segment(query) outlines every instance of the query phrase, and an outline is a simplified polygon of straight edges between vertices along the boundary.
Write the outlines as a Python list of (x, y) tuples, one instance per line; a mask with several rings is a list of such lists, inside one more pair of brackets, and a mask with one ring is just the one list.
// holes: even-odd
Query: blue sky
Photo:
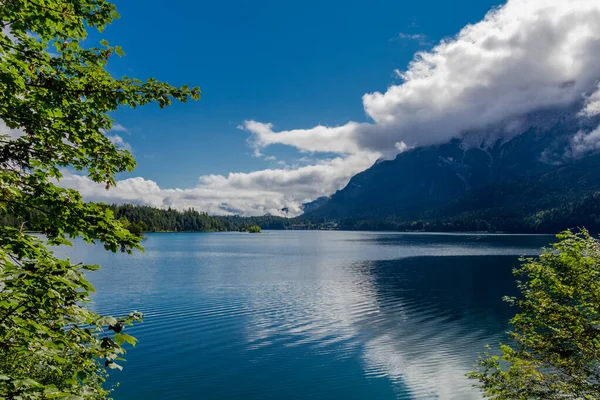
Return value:
[[(273, 122), (278, 129), (307, 128), (317, 124), (338, 125), (351, 120), (366, 121), (361, 96), (365, 93), (384, 89), (396, 80), (393, 70), (405, 67), (415, 53), (459, 31), (466, 23), (479, 21), (497, 1), (393, 1), (389, 0), (359, 1), (252, 1), (248, 0), (167, 2), (154, 0), (144, 2), (117, 0), (116, 4), (122, 17), (102, 34), (111, 42), (123, 46), (127, 56), (110, 64), (112, 74), (159, 78), (174, 84), (198, 84), (205, 94), (199, 102), (178, 105), (164, 111), (151, 106), (141, 109), (120, 111), (113, 117), (132, 133), (120, 135), (131, 145), (139, 166), (132, 176), (141, 175), (165, 188), (194, 186), (201, 175), (245, 172), (279, 166), (275, 162), (254, 157), (246, 141), (250, 134), (235, 128), (249, 119)], [(263, 152), (289, 163), (303, 156), (288, 146), (274, 146)], [(425, 35), (422, 39), (398, 38), (400, 33), (407, 35)]]
[[(161, 110), (155, 106), (115, 112), (114, 117), (120, 128), (107, 133), (117, 145), (131, 149), (140, 166), (131, 174), (120, 176), (116, 187), (108, 191), (81, 175), (66, 171), (62, 184), (79, 190), (87, 200), (120, 203), (127, 202), (182, 209), (191, 207), (214, 214), (262, 215), (266, 213), (292, 216), (302, 213), (302, 204), (343, 188), (352, 177), (382, 158), (390, 159), (414, 147), (441, 144), (455, 138), (465, 138), (463, 146), (480, 145), (491, 139), (508, 140), (536, 123), (527, 115), (542, 110), (581, 106), (581, 119), (600, 114), (600, 1), (585, 0), (525, 0), (385, 1), (180, 1), (176, 2), (115, 0), (122, 17), (102, 34), (91, 35), (90, 44), (103, 37), (124, 47), (127, 57), (110, 59), (109, 70), (116, 76), (154, 77), (175, 84), (199, 85), (205, 93), (201, 100)], [(573, 153), (590, 148), (600, 148), (600, 126), (596, 130), (578, 132)]]

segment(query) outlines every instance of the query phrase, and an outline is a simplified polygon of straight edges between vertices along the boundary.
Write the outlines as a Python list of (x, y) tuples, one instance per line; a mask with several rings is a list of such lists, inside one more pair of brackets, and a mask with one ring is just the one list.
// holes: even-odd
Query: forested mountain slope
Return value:
[(334, 219), (342, 221), (342, 226), (351, 229), (499, 230), (518, 231), (549, 231), (579, 225), (596, 225), (596, 207), (600, 185), (600, 157), (596, 152), (574, 147), (574, 139), (579, 132), (587, 129), (575, 115), (567, 113), (537, 114), (538, 124), (511, 138), (471, 134), (442, 145), (418, 148), (401, 153), (393, 160), (382, 161), (352, 178), (346, 187), (336, 193), (320, 207), (309, 210), (302, 217), (306, 220)]

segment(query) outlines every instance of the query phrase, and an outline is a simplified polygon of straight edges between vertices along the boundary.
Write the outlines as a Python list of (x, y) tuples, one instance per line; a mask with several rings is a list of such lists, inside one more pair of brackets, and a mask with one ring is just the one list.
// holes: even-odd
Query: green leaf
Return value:
[(52, 385), (53, 386), (49, 386), (45, 387), (44, 391), (42, 392), (47, 395), (48, 395), (60, 393), (60, 390), (57, 389), (56, 386)]
[(117, 344), (122, 345), (125, 341), (133, 346), (137, 345), (137, 339), (134, 337), (121, 333), (117, 333), (119, 334), (115, 334), (114, 339)]
[(24, 379), (18, 379), (13, 381), (13, 383), (16, 388), (20, 388), (24, 387), (28, 388), (31, 387), (41, 387), (42, 385), (36, 381), (30, 378), (26, 378)]

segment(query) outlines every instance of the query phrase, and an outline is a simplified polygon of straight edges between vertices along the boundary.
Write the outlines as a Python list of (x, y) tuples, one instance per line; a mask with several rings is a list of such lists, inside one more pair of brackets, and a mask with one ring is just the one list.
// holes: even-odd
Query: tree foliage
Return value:
[(511, 343), (500, 345), (501, 356), (486, 354), (479, 362), (479, 370), (471, 374), (472, 378), (479, 380), (479, 384), (488, 398), (499, 400), (562, 399), (600, 399), (600, 242), (584, 230), (576, 234), (568, 231), (558, 235), (559, 241), (549, 249), (545, 249), (538, 259), (526, 258), (521, 268), (514, 272), (525, 279), (517, 284), (523, 296), (519, 298), (506, 298), (508, 302), (520, 308), (520, 312), (510, 321), (514, 329), (510, 333)]
[(294, 223), (295, 219), (270, 215), (265, 215), (263, 216), (246, 217), (236, 216), (227, 216), (221, 217), (225, 222), (232, 225), (234, 230), (242, 231), (246, 231), (248, 227), (255, 225), (259, 226), (262, 230), (279, 230), (290, 229)]
[(112, 205), (111, 208), (116, 216), (120, 218), (125, 218), (133, 225), (140, 225), (144, 231), (155, 232), (216, 232), (233, 230), (233, 224), (220, 217), (211, 216), (206, 213), (196, 211), (192, 208), (184, 211), (180, 211), (169, 208), (165, 210), (146, 206), (137, 206), (129, 204), (122, 205)]
[(125, 326), (141, 319), (137, 312), (118, 318), (98, 315), (86, 307), (93, 289), (83, 273), (98, 268), (94, 265), (73, 264), (70, 260), (59, 259), (48, 249), (47, 245), (70, 245), (70, 238), (82, 237), (85, 242), (102, 244), (107, 250), (128, 252), (139, 248), (140, 238), (133, 234), (116, 219), (111, 209), (97, 204), (83, 202), (79, 192), (58, 186), (64, 168), (78, 170), (108, 189), (115, 184), (115, 173), (133, 170), (135, 161), (129, 152), (114, 145), (105, 134), (114, 123), (108, 114), (121, 106), (137, 107), (154, 101), (162, 108), (177, 100), (197, 99), (200, 94), (199, 88), (177, 87), (152, 79), (145, 81), (127, 77), (114, 78), (105, 70), (110, 57), (123, 55), (123, 50), (103, 40), (95, 47), (83, 47), (88, 28), (101, 31), (118, 16), (113, 4), (103, 0), (2, 0), (0, 4), (0, 118), (13, 133), (0, 137), (0, 215), (15, 221), (29, 220), (45, 237), (39, 238), (26, 234), (23, 226), (0, 226), (0, 398), (30, 399), (53, 398), (105, 398), (110, 392), (103, 386), (109, 369), (118, 369), (124, 342), (135, 344), (135, 339), (123, 332)]
[(128, 220), (128, 219), (124, 217), (121, 217), (118, 219), (122, 226), (135, 236), (142, 237), (144, 232), (145, 232), (149, 229), (148, 228), (146, 224), (142, 222), (132, 222)]
[(256, 226), (262, 229), (274, 230), (291, 228), (294, 219), (269, 215), (252, 217), (230, 216), (214, 216), (191, 208), (183, 211), (172, 209), (158, 209), (153, 207), (128, 204), (110, 206), (111, 210), (119, 218), (123, 217), (133, 224), (143, 224), (148, 228), (143, 231), (154, 232), (212, 232), (235, 231), (247, 231), (249, 227)]
[(247, 232), (252, 233), (260, 233), (261, 231), (261, 230), (260, 226), (256, 225), (252, 225), (247, 228)]

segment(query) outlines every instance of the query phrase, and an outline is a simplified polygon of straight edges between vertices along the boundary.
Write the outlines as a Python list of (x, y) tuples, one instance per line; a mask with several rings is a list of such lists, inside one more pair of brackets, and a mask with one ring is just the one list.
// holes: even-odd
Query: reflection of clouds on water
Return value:
[(358, 321), (380, 314), (379, 305), (373, 294), (373, 284), (369, 277), (354, 271), (350, 272), (338, 266), (333, 268), (340, 273), (336, 278), (326, 276), (331, 270), (331, 266), (323, 266), (324, 270), (314, 266), (323, 275), (314, 280), (298, 283), (272, 285), (251, 294), (251, 307), (255, 310), (248, 325), (247, 339), (251, 347), (258, 348), (272, 343), (271, 340), (279, 340), (289, 347), (308, 345), (327, 351), (328, 346), (339, 344), (348, 349), (355, 347), (359, 344), (357, 339), (360, 335)]
[[(458, 318), (437, 307), (435, 298), (423, 302), (411, 297), (410, 277), (401, 277), (406, 282), (393, 290), (389, 288), (382, 291), (378, 277), (371, 272), (379, 267), (376, 263), (334, 264), (324, 262), (310, 267), (316, 268), (321, 278), (316, 281), (273, 284), (248, 293), (249, 307), (254, 310), (248, 317), (245, 334), (250, 349), (257, 349), (272, 346), (300, 346), (309, 353), (325, 354), (339, 358), (358, 357), (362, 362), (365, 375), (370, 378), (387, 378), (398, 390), (398, 397), (420, 399), (476, 399), (481, 398), (464, 375), (472, 369), (477, 353), (491, 337), (484, 332), (469, 329), (473, 324), (473, 317), (466, 316)], [(464, 318), (471, 318), (466, 324)]]
[[(473, 361), (472, 354), (468, 352), (473, 350), (474, 343), (469, 335), (461, 335), (456, 329), (451, 327), (446, 332), (443, 338), (424, 337), (409, 334), (410, 329), (403, 329), (398, 332), (378, 336), (365, 343), (362, 356), (364, 360), (367, 376), (385, 376), (393, 382), (402, 384), (409, 389), (411, 396), (416, 399), (477, 399), (482, 398), (470, 385), (465, 376), (473, 367)], [(418, 331), (423, 330), (430, 332), (441, 327), (424, 327), (420, 325), (413, 328)], [(456, 354), (456, 350), (465, 350), (465, 354)]]

